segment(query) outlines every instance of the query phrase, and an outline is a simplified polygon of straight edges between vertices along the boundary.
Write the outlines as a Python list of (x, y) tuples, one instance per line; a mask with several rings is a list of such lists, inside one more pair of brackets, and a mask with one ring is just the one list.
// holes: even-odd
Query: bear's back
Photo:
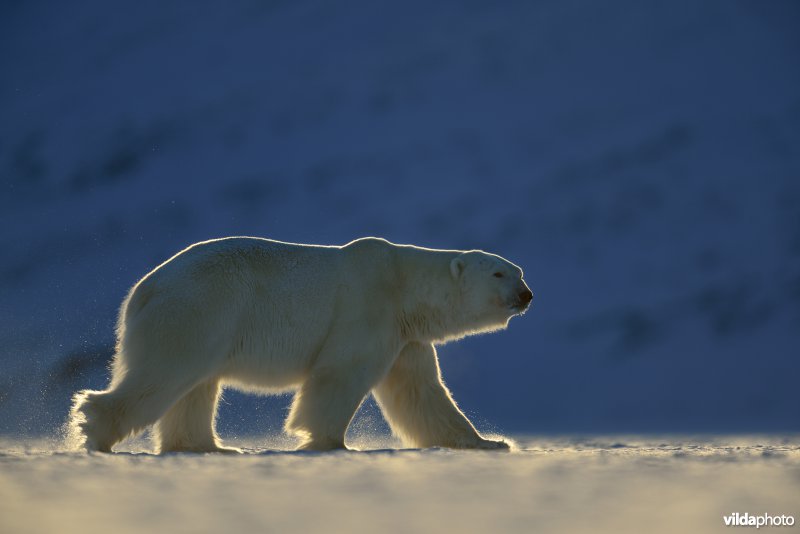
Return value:
[(201, 275), (220, 270), (234, 274), (246, 266), (258, 270), (274, 270), (281, 271), (303, 264), (322, 262), (331, 263), (340, 248), (312, 245), (302, 245), (252, 237), (229, 237), (197, 243), (178, 253), (153, 271), (163, 277), (174, 275)]

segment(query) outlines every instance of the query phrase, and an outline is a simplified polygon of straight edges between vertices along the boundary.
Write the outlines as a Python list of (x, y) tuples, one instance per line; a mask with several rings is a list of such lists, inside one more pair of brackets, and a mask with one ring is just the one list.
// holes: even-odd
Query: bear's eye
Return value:
[(504, 277), (503, 273), (499, 272), (495, 272), (494, 274), (493, 272), (493, 276), (497, 278), (502, 278)]

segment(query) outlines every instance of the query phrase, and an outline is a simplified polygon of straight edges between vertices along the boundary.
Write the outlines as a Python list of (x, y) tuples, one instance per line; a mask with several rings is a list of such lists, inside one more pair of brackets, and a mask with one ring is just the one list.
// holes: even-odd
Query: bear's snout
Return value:
[(533, 296), (531, 291), (529, 289), (525, 289), (519, 296), (520, 300), (523, 304), (527, 304), (531, 301)]
[(531, 290), (527, 286), (523, 284), (523, 288), (516, 293), (515, 297), (515, 301), (510, 306), (513, 311), (517, 314), (524, 313), (528, 308), (532, 300), (533, 296)]

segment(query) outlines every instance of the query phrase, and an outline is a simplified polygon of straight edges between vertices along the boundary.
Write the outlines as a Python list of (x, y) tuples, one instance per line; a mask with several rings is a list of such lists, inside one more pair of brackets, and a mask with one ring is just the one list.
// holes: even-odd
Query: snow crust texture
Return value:
[(361, 452), (301, 453), (278, 450), (286, 443), (239, 441), (247, 453), (240, 455), (173, 454), (161, 457), (141, 452), (140, 443), (130, 443), (130, 453), (109, 455), (63, 452), (48, 442), (4, 442), (0, 448), (0, 529), (4, 532), (46, 533), (223, 532), (638, 532), (726, 532), (722, 516), (738, 512), (800, 515), (800, 441), (797, 437), (747, 436), (719, 438), (646, 438), (632, 436), (590, 439), (518, 437), (516, 450), (510, 453), (460, 452), (441, 449), (397, 450), (390, 443), (366, 439), (360, 445), (386, 448)]

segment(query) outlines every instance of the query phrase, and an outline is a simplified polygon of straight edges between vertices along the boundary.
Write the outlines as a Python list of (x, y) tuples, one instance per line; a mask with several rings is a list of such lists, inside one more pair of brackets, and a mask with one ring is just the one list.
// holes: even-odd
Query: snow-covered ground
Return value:
[(128, 444), (131, 452), (111, 455), (64, 452), (58, 444), (41, 441), (0, 443), (0, 531), (11, 533), (70, 533), (339, 532), (362, 533), (391, 532), (610, 532), (725, 532), (723, 516), (738, 513), (800, 516), (800, 438), (754, 436), (697, 438), (619, 436), (611, 438), (566, 438), (518, 437), (516, 450), (506, 453), (394, 449), (394, 442), (371, 438), (355, 440), (363, 452), (301, 453), (280, 450), (288, 445), (280, 440), (244, 440), (236, 443), (247, 451), (237, 456), (176, 454), (159, 457), (144, 453), (140, 441)]

